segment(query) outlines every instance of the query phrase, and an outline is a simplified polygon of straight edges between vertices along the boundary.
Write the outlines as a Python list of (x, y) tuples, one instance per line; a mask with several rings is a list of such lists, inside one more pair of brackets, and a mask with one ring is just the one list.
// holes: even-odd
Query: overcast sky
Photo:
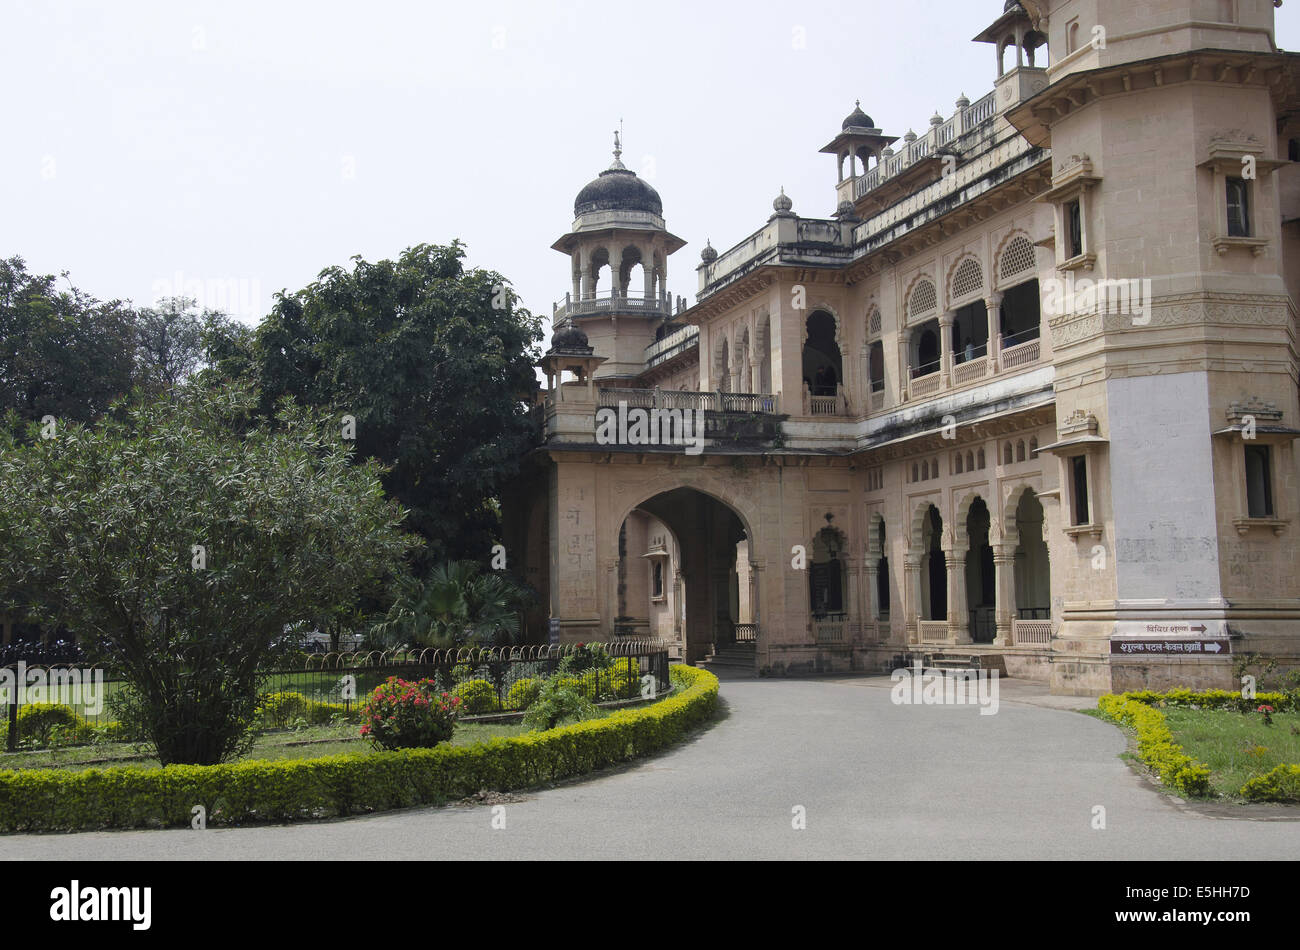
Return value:
[[(781, 185), (804, 216), (828, 216), (834, 209), (835, 159), (817, 150), (832, 139), (857, 98), (886, 133), (924, 132), (935, 109), (949, 117), (961, 92), (973, 101), (993, 89), (993, 48), (969, 40), (1000, 15), (1002, 0), (901, 0), (857, 2), (505, 2), (501, 0), (374, 2), (19, 2), (4, 0), (0, 52), (8, 134), (0, 151), (0, 256), (22, 255), (36, 273), (69, 272), (73, 283), (96, 296), (150, 303), (160, 294), (201, 289), (206, 302), (255, 323), (279, 289), (299, 290), (327, 266), (396, 255), (412, 243), (465, 241), (471, 264), (497, 269), (513, 282), (529, 308), (545, 316), (569, 286), (569, 263), (549, 245), (571, 225), (573, 197), (611, 161), (612, 131), (624, 121), (624, 163), (657, 187), (669, 228), (689, 243), (669, 261), (669, 292), (694, 297), (699, 253), (707, 238), (722, 251), (764, 224)], [(1286, 48), (1300, 29), (1300, 1), (1277, 10), (1277, 43)]]

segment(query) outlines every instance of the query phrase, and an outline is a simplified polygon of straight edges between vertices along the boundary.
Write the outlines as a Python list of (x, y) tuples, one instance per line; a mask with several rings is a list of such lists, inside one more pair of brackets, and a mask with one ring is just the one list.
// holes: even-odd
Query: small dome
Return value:
[(773, 201), (773, 208), (779, 214), (787, 214), (791, 212), (792, 206), (792, 201), (789, 197), (785, 195), (783, 187), (782, 187), (779, 195)]
[(970, 106), (970, 102), (969, 98), (965, 96), (964, 91), (955, 102), (956, 106), (958, 110), (964, 110)]
[(836, 217), (850, 217), (854, 215), (854, 206), (852, 201), (845, 199), (839, 202), (836, 213)]
[(845, 119), (842, 124), (842, 130), (846, 130), (852, 127), (865, 128), (875, 128), (874, 122), (860, 107), (860, 99), (855, 102), (855, 109)]
[(718, 255), (717, 250), (713, 248), (710, 241), (706, 241), (706, 245), (701, 252), (701, 260), (706, 263), (711, 263), (717, 259)]
[(551, 350), (568, 352), (590, 350), (587, 335), (579, 328), (570, 324), (566, 324), (557, 329), (551, 340)]
[(594, 211), (640, 211), (662, 216), (662, 201), (657, 191), (633, 172), (624, 168), (610, 168), (603, 172), (580, 191), (575, 200), (574, 209), (575, 217)]

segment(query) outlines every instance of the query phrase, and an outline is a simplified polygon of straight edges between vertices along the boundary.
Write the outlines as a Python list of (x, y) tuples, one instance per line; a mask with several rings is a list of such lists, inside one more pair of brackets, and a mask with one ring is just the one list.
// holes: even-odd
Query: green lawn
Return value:
[(1242, 785), (1250, 778), (1267, 772), (1281, 764), (1300, 764), (1300, 713), (1273, 713), (1273, 726), (1264, 726), (1262, 714), (1219, 710), (1196, 710), (1180, 707), (1166, 707), (1161, 710), (1176, 741), (1189, 756), (1209, 766), (1212, 771), (1210, 780), (1213, 790), (1220, 795), (1236, 798)]
[[(334, 726), (322, 726), (261, 735), (246, 758), (264, 760), (302, 758), (311, 758), (340, 753), (368, 753), (374, 751), (371, 743), (358, 737), (359, 726), (354, 723)], [(113, 743), (94, 746), (81, 746), (24, 753), (0, 753), (0, 769), (61, 768), (78, 771), (87, 768), (102, 768), (120, 764), (147, 767), (159, 767), (159, 761), (137, 754), (131, 744)], [(494, 738), (520, 735), (528, 731), (521, 723), (490, 724), (459, 723), (452, 740), (452, 745), (465, 745)]]

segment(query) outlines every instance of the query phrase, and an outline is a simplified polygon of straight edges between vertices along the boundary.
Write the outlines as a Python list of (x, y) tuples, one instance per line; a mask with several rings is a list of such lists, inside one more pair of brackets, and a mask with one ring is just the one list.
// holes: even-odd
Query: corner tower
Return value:
[(580, 191), (575, 200), (573, 226), (551, 247), (570, 256), (572, 286), (563, 303), (554, 306), (554, 326), (578, 326), (587, 336), (596, 355), (605, 359), (595, 376), (605, 380), (631, 379), (644, 369), (646, 347), (654, 341), (656, 328), (673, 313), (673, 302), (666, 288), (668, 257), (687, 243), (666, 230), (661, 201), (655, 189), (622, 164), (620, 142), (616, 133), (613, 163)]

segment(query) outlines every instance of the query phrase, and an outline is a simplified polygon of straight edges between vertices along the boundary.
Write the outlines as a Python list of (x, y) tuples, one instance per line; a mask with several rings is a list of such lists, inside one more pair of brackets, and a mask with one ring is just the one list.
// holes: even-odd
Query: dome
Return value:
[(773, 207), (776, 212), (783, 215), (790, 213), (792, 208), (792, 201), (784, 192), (783, 186), (779, 195), (773, 201)]
[(842, 122), (842, 130), (846, 130), (851, 127), (868, 128), (876, 128), (874, 122), (860, 107), (860, 100), (855, 102), (855, 110)]
[(701, 252), (701, 260), (706, 263), (711, 263), (717, 259), (718, 255), (717, 250), (713, 248), (710, 241), (706, 241), (706, 245)]
[(553, 334), (551, 341), (551, 350), (556, 351), (568, 352), (581, 351), (591, 352), (587, 335), (580, 329), (572, 325), (564, 325)]
[(575, 217), (595, 211), (625, 211), (646, 212), (662, 216), (662, 203), (659, 195), (655, 189), (616, 161), (616, 165), (606, 170), (582, 189), (575, 199), (574, 210)]

